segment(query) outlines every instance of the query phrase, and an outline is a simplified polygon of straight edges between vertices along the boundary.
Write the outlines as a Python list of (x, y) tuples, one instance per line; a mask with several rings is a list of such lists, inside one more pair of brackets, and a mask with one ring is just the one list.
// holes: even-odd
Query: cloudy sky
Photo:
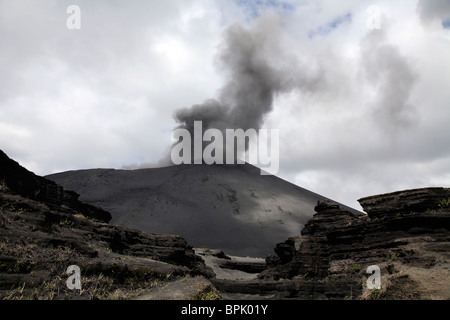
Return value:
[[(280, 129), (280, 177), (304, 187), (359, 209), (357, 199), (369, 195), (425, 186), (450, 186), (450, 0), (345, 1), (208, 0), (126, 1), (0, 0), (0, 149), (35, 173), (42, 175), (73, 169), (92, 168), (129, 168), (154, 164), (166, 156), (171, 144), (172, 131), (178, 125), (173, 116), (178, 110), (200, 104), (209, 99), (225, 99), (233, 86), (241, 83), (233, 61), (233, 52), (251, 52), (253, 60), (261, 61), (270, 75), (273, 97), (261, 115), (262, 127)], [(263, 45), (254, 45), (250, 51), (234, 50), (226, 36), (233, 28), (248, 36), (249, 41), (233, 42), (244, 46), (262, 41)], [(67, 8), (73, 3), (80, 8), (80, 29), (67, 28), (75, 16)]]

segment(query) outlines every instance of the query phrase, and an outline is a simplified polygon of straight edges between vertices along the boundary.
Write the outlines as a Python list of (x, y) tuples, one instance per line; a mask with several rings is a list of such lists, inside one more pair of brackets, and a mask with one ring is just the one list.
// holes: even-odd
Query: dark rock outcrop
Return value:
[[(137, 230), (114, 226), (104, 222), (110, 218), (109, 213), (78, 201), (77, 195), (58, 186), (53, 182), (37, 176), (23, 168), (0, 152), (0, 299), (125, 299), (144, 294), (152, 288), (162, 283), (179, 277), (201, 275), (207, 277), (213, 276), (212, 272), (195, 253), (192, 247), (181, 236), (165, 234), (150, 234)], [(80, 266), (82, 279), (82, 290), (69, 290), (66, 286), (67, 275), (66, 268), (71, 265)]]
[[(280, 280), (287, 281), (297, 289), (289, 291), (289, 297), (301, 298), (328, 299), (360, 298), (365, 299), (446, 299), (450, 298), (449, 266), (450, 262), (450, 189), (438, 188), (425, 188), (369, 197), (359, 200), (368, 215), (355, 215), (328, 201), (319, 201), (316, 207), (317, 212), (305, 226), (299, 237), (292, 237), (276, 246), (275, 254), (266, 259), (269, 268), (259, 274), (260, 279), (268, 281)], [(366, 285), (367, 268), (373, 264), (381, 267), (382, 290), (369, 290)]]
[(10, 158), (0, 149), (0, 181), (3, 185), (8, 187), (9, 190), (26, 198), (46, 203), (49, 206), (57, 208), (63, 206), (70, 208), (81, 213), (86, 216), (105, 222), (109, 222), (112, 218), (110, 213), (104, 210), (82, 202), (78, 200), (79, 196), (76, 192), (65, 190), (54, 182), (45, 178), (36, 175), (23, 167), (18, 163)]
[(446, 188), (438, 188), (424, 188), (412, 190), (407, 190), (381, 195), (377, 195), (363, 198), (358, 201), (371, 218), (378, 217), (400, 213), (421, 212), (440, 209), (444, 206), (440, 201), (450, 199), (450, 189)]

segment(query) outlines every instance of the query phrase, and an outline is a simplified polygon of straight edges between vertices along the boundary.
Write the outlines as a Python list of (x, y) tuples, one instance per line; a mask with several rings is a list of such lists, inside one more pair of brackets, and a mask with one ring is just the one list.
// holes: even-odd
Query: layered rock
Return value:
[(411, 213), (412, 212), (421, 212), (433, 210), (445, 209), (446, 205), (443, 201), (450, 199), (450, 189), (446, 188), (436, 188), (425, 188), (410, 190), (399, 191), (382, 195), (377, 195), (363, 198), (358, 201), (371, 218), (376, 217), (381, 217), (387, 215)]
[(18, 163), (10, 158), (0, 149), (0, 181), (3, 187), (7, 186), (9, 190), (26, 198), (46, 203), (48, 206), (52, 206), (56, 208), (63, 206), (74, 210), (80, 212), (84, 215), (105, 222), (109, 222), (112, 218), (110, 213), (104, 210), (82, 202), (78, 200), (79, 195), (72, 191), (65, 190), (54, 182), (45, 178), (36, 175), (23, 167)]
[[(54, 183), (34, 175), (0, 152), (0, 299), (124, 299), (146, 294), (154, 287), (181, 276), (197, 276), (212, 277), (212, 272), (195, 253), (193, 249), (182, 237), (175, 235), (145, 233), (137, 230), (114, 226), (104, 222), (109, 219), (109, 213), (78, 201), (76, 194), (65, 190)], [(67, 277), (66, 270), (69, 265), (78, 265), (81, 270), (82, 290), (69, 290), (66, 285)]]
[[(361, 199), (360, 203), (369, 215), (355, 215), (328, 201), (320, 201), (316, 207), (317, 212), (301, 232), (301, 236), (290, 238), (276, 246), (274, 255), (267, 258), (268, 269), (259, 274), (260, 279), (271, 281), (285, 279), (297, 289), (290, 291), (290, 297), (305, 298), (343, 299), (348, 298), (381, 298), (392, 299), (429, 298), (446, 299), (450, 298), (450, 274), (448, 270), (450, 259), (450, 214), (449, 210), (450, 189), (438, 188), (427, 188), (398, 192)], [(367, 268), (373, 264), (381, 267), (382, 290), (369, 290), (366, 285)]]

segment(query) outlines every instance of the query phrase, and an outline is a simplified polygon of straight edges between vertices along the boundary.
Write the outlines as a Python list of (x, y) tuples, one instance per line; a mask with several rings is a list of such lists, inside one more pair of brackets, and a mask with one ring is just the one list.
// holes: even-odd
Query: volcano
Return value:
[[(108, 211), (113, 215), (110, 223), (151, 233), (167, 233), (183, 236), (192, 246), (219, 249), (233, 255), (256, 257), (263, 257), (272, 252), (275, 244), (289, 237), (298, 235), (305, 224), (315, 213), (314, 208), (319, 200), (330, 199), (271, 175), (260, 175), (260, 169), (249, 164), (223, 165), (182, 165), (157, 168), (130, 170), (96, 169), (69, 171), (50, 175), (46, 177), (67, 189), (80, 193), (80, 200)], [(342, 205), (347, 210), (361, 214), (361, 212)]]

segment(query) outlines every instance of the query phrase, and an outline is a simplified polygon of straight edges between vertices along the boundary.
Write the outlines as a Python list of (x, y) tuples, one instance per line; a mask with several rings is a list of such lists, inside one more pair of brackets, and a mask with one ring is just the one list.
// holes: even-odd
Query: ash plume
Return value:
[(189, 130), (193, 135), (193, 127), (194, 121), (202, 121), (203, 131), (212, 128), (221, 130), (230, 129), (260, 129), (264, 120), (264, 116), (272, 110), (275, 96), (280, 93), (287, 92), (297, 87), (307, 86), (313, 81), (299, 77), (300, 73), (295, 71), (298, 62), (283, 51), (278, 40), (281, 35), (280, 22), (276, 16), (268, 15), (259, 19), (253, 28), (248, 29), (239, 24), (235, 24), (226, 30), (216, 62), (219, 69), (227, 75), (227, 81), (220, 91), (218, 99), (209, 99), (200, 104), (177, 110), (174, 115), (174, 119), (181, 124), (176, 128), (183, 128)]

